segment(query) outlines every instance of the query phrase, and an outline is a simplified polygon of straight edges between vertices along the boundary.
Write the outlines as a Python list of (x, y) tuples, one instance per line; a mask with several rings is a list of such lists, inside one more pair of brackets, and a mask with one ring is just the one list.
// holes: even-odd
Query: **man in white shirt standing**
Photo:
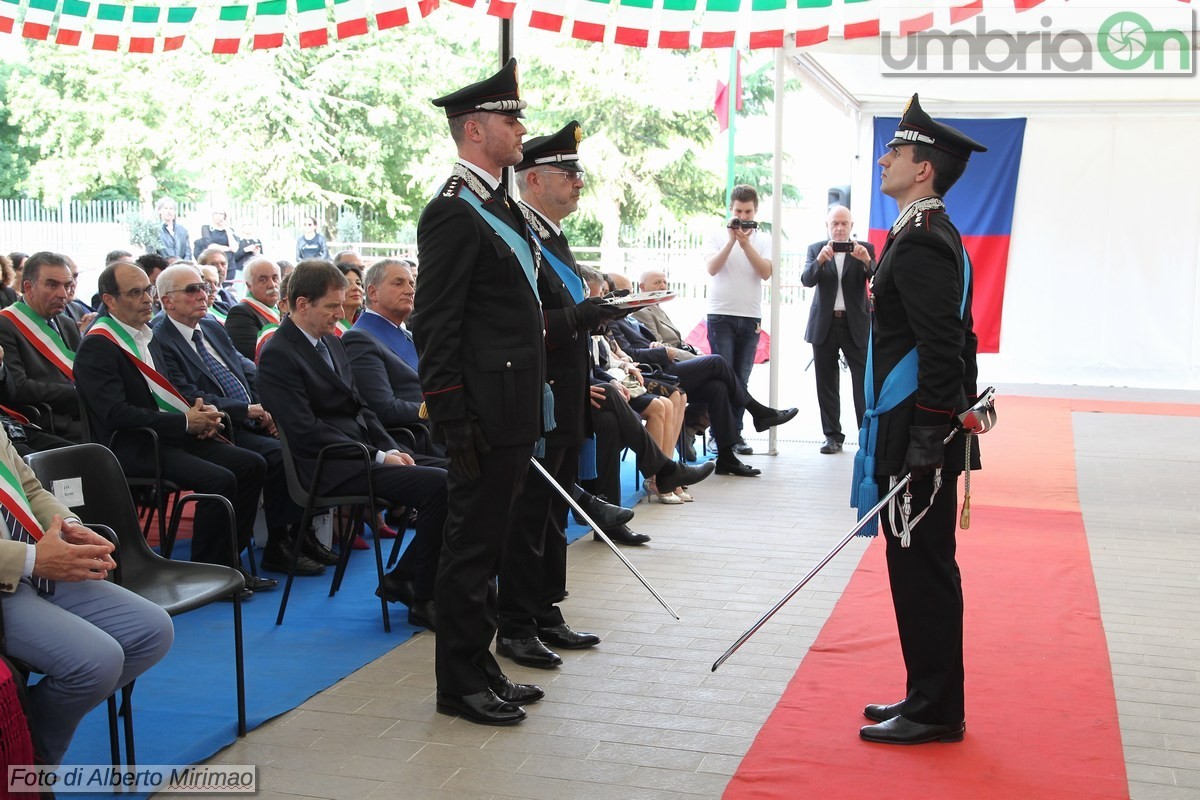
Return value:
[[(755, 217), (758, 207), (758, 194), (752, 186), (738, 184), (731, 193), (730, 221), (725, 229), (714, 231), (708, 240), (706, 266), (708, 273), (713, 279), (708, 291), (707, 314), (708, 341), (712, 352), (725, 358), (745, 388), (748, 384), (761, 329), (761, 286), (772, 274), (771, 237), (759, 229)], [(738, 442), (733, 451), (740, 455), (751, 455), (753, 451), (740, 436), (745, 407), (735, 407), (733, 411), (738, 431)]]

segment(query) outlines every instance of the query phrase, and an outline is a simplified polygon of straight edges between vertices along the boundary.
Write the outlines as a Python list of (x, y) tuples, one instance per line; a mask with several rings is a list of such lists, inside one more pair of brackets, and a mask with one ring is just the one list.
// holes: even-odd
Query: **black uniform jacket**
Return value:
[(470, 419), (477, 420), (490, 446), (508, 447), (535, 443), (542, 433), (541, 395), (545, 381), (545, 350), (542, 314), (539, 301), (513, 248), (460, 194), (473, 192), (522, 238), (537, 266), (541, 252), (515, 201), (510, 199), (507, 207), (478, 176), (461, 165), (421, 214), (417, 233), (420, 273), (411, 325), (419, 357), (419, 377), (430, 418), (436, 423)]
[[(976, 340), (971, 321), (971, 287), (968, 283), (965, 313), (959, 315), (963, 297), (964, 259), (960, 234), (949, 218), (939, 197), (917, 201), (897, 221), (882, 252), (873, 281), (873, 377), (876, 399), (890, 370), (915, 346), (918, 354), (918, 379), (916, 392), (880, 418), (876, 452), (876, 474), (899, 475), (909, 442), (909, 426), (951, 425), (955, 415), (973, 404), (977, 390)], [(954, 473), (963, 470), (963, 443), (957, 438), (946, 447), (945, 469)]]

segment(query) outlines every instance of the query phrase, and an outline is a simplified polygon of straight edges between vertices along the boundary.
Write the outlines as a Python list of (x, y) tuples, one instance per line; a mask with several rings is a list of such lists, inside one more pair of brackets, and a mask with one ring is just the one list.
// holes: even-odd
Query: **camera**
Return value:
[(857, 243), (855, 241), (837, 242), (836, 241), (830, 243), (831, 248), (834, 253), (852, 253)]
[(751, 220), (745, 220), (737, 218), (734, 218), (730, 220), (728, 227), (732, 229), (757, 229), (758, 225), (757, 221)]

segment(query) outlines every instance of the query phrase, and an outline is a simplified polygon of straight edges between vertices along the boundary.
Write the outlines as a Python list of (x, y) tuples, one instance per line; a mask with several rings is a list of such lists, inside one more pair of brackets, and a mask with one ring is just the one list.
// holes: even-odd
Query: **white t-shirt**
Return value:
[[(735, 242), (722, 269), (712, 279), (707, 298), (707, 314), (761, 318), (762, 281), (750, 263), (741, 245)], [(706, 262), (722, 250), (729, 241), (729, 230), (723, 227), (716, 230), (708, 237), (704, 261)], [(771, 236), (759, 228), (750, 234), (750, 244), (763, 259), (771, 260)]]

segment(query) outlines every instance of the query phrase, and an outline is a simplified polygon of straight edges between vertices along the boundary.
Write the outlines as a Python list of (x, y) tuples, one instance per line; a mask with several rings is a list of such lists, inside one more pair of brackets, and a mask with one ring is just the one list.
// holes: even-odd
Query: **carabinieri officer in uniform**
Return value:
[(539, 248), (519, 209), (500, 182), (503, 168), (521, 162), (524, 102), (519, 97), (516, 62), (513, 58), (496, 75), (432, 101), (445, 111), (459, 158), (449, 179), (422, 213), (416, 234), (421, 268), (411, 325), (419, 355), (419, 375), (428, 414), (449, 455), (447, 519), (435, 593), (437, 613), (436, 668), (438, 710), (482, 724), (509, 725), (525, 718), (523, 705), (541, 699), (543, 692), (538, 686), (514, 684), (505, 677), (489, 649), (496, 632), (496, 578), (534, 446), (542, 434), (545, 363), (542, 314), (538, 294)]
[(958, 476), (963, 469), (964, 447), (959, 437), (944, 445), (958, 412), (966, 410), (976, 399), (976, 339), (972, 328), (970, 263), (959, 233), (949, 217), (943, 197), (963, 173), (972, 152), (985, 152), (985, 147), (954, 128), (934, 121), (922, 110), (914, 94), (893, 139), (878, 163), (883, 167), (881, 191), (896, 200), (901, 211), (887, 238), (873, 282), (874, 314), (867, 373), (864, 463), (882, 495), (894, 479), (911, 471), (910, 502), (895, 499), (882, 513), (890, 584), (907, 676), (905, 699), (888, 705), (867, 705), (863, 714), (877, 723), (861, 728), (863, 740), (894, 744), (961, 741), (965, 728), (963, 648), (963, 602), (959, 569), (955, 560)]

